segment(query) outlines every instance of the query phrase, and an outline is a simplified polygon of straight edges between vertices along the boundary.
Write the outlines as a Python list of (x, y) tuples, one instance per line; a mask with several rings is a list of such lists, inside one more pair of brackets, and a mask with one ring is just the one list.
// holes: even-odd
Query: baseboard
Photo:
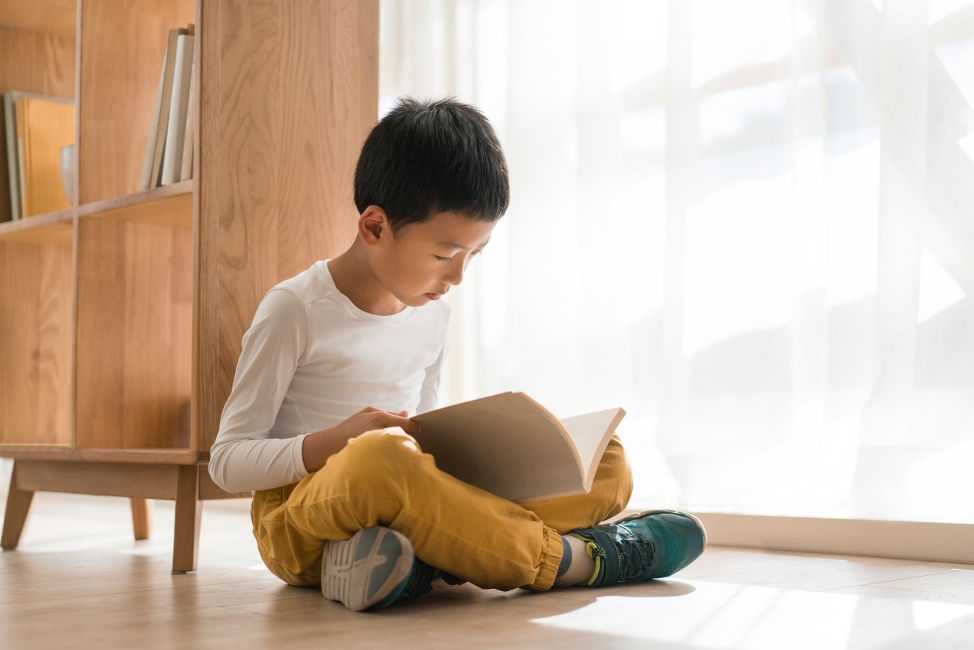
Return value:
[(712, 545), (801, 552), (853, 555), (974, 564), (974, 524), (954, 524), (946, 523), (790, 517), (695, 512), (707, 529), (708, 543)]

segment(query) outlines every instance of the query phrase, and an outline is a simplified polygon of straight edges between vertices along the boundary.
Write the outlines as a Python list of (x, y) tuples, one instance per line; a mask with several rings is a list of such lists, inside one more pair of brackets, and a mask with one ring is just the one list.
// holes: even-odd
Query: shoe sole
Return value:
[(406, 537), (396, 531), (383, 527), (371, 527), (359, 531), (348, 540), (326, 542), (325, 556), (322, 566), (322, 593), (326, 599), (342, 602), (349, 610), (362, 611), (381, 601), (408, 577), (414, 560), (412, 545)]
[(616, 524), (635, 519), (651, 514), (660, 513), (668, 513), (682, 515), (687, 517), (694, 521), (701, 530), (703, 538), (701, 553), (706, 550), (708, 541), (706, 530), (701, 520), (696, 516), (690, 513), (668, 509), (657, 509), (642, 512), (622, 518), (611, 523)]

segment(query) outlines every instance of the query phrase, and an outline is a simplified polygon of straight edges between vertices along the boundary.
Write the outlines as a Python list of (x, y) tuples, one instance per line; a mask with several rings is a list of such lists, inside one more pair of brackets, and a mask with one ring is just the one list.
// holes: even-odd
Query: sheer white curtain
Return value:
[(486, 251), (455, 295), (454, 353), (445, 400), (454, 401), (505, 390), (524, 390), (562, 416), (621, 405), (630, 412), (620, 429), (638, 475), (635, 505), (664, 504), (745, 513), (974, 522), (974, 307), (974, 0), (744, 0), (600, 1), (532, 0), (382, 1), (381, 113), (400, 95), (455, 96), (478, 105), (498, 128), (512, 175), (512, 204)]

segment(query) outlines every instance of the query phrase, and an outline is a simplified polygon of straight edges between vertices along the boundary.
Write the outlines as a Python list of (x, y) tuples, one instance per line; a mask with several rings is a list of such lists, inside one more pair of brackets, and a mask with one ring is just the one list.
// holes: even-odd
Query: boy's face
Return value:
[(405, 305), (416, 307), (438, 299), (454, 285), (459, 285), (470, 262), (486, 245), (497, 222), (480, 222), (459, 213), (441, 212), (422, 222), (401, 226), (393, 237), (386, 224), (376, 242), (373, 268), (383, 286)]

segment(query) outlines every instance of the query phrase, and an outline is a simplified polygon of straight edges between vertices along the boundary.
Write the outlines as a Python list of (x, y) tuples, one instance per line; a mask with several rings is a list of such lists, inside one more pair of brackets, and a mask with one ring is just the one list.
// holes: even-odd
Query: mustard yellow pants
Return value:
[(631, 472), (621, 443), (614, 435), (602, 459), (590, 493), (518, 505), (460, 481), (436, 468), (432, 455), (422, 453), (415, 440), (398, 429), (369, 432), (350, 441), (344, 449), (330, 458), (324, 467), (295, 484), (255, 493), (252, 506), (252, 519), (259, 552), (270, 571), (290, 585), (318, 586), (325, 540), (344, 540), (367, 526), (386, 526), (404, 534), (412, 542), (417, 558), (439, 569), (484, 588), (511, 589), (523, 586), (540, 591), (551, 588), (563, 553), (561, 534), (577, 528), (594, 526), (622, 511), (632, 493)]

